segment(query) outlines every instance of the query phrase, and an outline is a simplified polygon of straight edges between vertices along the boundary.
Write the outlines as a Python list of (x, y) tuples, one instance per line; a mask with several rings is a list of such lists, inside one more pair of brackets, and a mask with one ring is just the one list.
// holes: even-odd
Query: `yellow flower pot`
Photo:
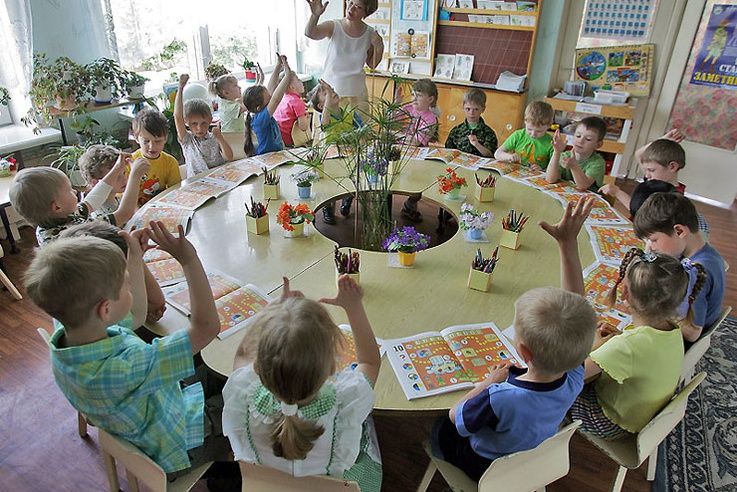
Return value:
[(482, 187), (477, 184), (475, 187), (474, 195), (477, 201), (482, 202), (493, 202), (495, 194), (495, 187)]
[(247, 232), (259, 235), (265, 233), (269, 231), (269, 218), (267, 213), (263, 217), (255, 218), (249, 215), (246, 215)]
[(273, 185), (267, 184), (263, 184), (263, 189), (264, 199), (270, 199), (275, 200), (279, 199), (280, 193), (280, 188), (278, 183)]
[(509, 249), (517, 250), (519, 247), (519, 237), (520, 233), (507, 230), (502, 230), (502, 234), (500, 240), (500, 245)]
[(402, 252), (398, 252), (398, 257), (400, 265), (405, 266), (411, 266), (415, 263), (416, 252), (408, 253)]
[[(351, 278), (358, 284), (360, 284), (360, 272), (358, 273), (348, 274), (344, 274), (346, 275)], [(339, 273), (336, 268), (336, 287), (339, 279), (343, 274)]]
[(485, 273), (481, 271), (470, 268), (470, 270), (467, 283), (467, 287), (470, 289), (486, 292), (490, 290), (492, 282), (493, 273)]
[(304, 235), (304, 231), (305, 223), (301, 222), (302, 223), (292, 224), (290, 225), (295, 229), (292, 231), (285, 230), (285, 235), (288, 237), (300, 237)]

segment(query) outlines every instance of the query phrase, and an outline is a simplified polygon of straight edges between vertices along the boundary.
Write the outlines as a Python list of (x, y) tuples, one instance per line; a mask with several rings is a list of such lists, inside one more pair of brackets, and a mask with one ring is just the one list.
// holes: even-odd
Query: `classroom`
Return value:
[(4, 0), (0, 5), (0, 303), (0, 436), (0, 482), (6, 490), (381, 491), (709, 491), (737, 489), (734, 420), (737, 272), (737, 140), (737, 0), (215, 0), (206, 5), (192, 0)]

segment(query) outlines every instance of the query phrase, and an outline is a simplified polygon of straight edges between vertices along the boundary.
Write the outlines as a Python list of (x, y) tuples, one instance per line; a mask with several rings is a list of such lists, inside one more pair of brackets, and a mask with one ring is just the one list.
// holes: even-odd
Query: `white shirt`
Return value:
[(336, 93), (342, 97), (367, 97), (364, 67), (368, 50), (371, 44), (372, 27), (367, 26), (363, 34), (356, 38), (349, 36), (344, 30), (340, 19), (333, 22), (333, 31), (328, 48), (325, 64), (325, 69), (322, 78), (335, 89)]

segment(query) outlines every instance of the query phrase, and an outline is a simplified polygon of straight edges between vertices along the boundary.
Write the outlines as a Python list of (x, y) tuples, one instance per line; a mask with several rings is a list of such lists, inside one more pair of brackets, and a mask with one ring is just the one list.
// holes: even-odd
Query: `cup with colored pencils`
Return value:
[(269, 231), (269, 219), (267, 211), (269, 201), (268, 199), (265, 206), (262, 202), (257, 202), (251, 196), (250, 203), (250, 207), (248, 203), (244, 203), (246, 210), (246, 218), (247, 232), (259, 235), (263, 234)]
[(530, 216), (526, 216), (521, 212), (517, 213), (513, 208), (502, 220), (502, 227), (503, 229), (500, 241), (500, 245), (507, 248), (515, 250), (519, 249), (519, 238), (520, 234), (528, 220)]
[(360, 283), (360, 256), (359, 252), (350, 249), (346, 252), (341, 251), (336, 244), (334, 248), (334, 260), (336, 268), (336, 284), (341, 275), (347, 275), (352, 278), (358, 283)]
[(493, 202), (495, 194), (496, 182), (496, 178), (493, 174), (489, 174), (483, 179), (479, 178), (478, 174), (475, 175), (476, 185), (474, 191), (474, 196), (478, 202)]
[(488, 292), (491, 288), (493, 272), (498, 261), (498, 256), (499, 246), (497, 246), (490, 257), (485, 258), (479, 248), (471, 264), (467, 284), (467, 288), (484, 292)]
[(279, 186), (280, 178), (279, 171), (275, 169), (275, 170), (270, 171), (265, 167), (261, 167), (264, 174), (264, 179), (263, 190), (264, 198), (268, 200), (272, 199), (276, 200), (279, 199), (280, 193), (280, 184)]

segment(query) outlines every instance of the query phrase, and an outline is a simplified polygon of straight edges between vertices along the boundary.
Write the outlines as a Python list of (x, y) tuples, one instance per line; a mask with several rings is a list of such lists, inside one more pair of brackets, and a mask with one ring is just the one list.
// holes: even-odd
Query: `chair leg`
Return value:
[(81, 438), (83, 438), (87, 437), (87, 422), (85, 418), (82, 414), (78, 412), (78, 433)]
[(627, 471), (627, 467), (620, 466), (617, 472), (611, 491), (614, 492), (620, 492), (622, 489)]
[(22, 296), (18, 290), (12, 282), (7, 276), (4, 271), (0, 269), (0, 281), (8, 290), (13, 297), (17, 300), (22, 300)]
[(137, 479), (133, 473), (126, 469), (126, 476), (128, 483), (128, 490), (131, 492), (139, 492), (139, 489)]
[(649, 481), (654, 481), (656, 473), (658, 454), (658, 447), (656, 447), (648, 458), (647, 479)]
[(113, 457), (109, 454), (103, 451), (102, 452), (108, 480), (110, 492), (119, 492), (120, 487), (117, 475), (117, 471), (115, 461)]
[(431, 459), (427, 468), (417, 489), (417, 492), (425, 492), (428, 488), (437, 470), (435, 463)]

